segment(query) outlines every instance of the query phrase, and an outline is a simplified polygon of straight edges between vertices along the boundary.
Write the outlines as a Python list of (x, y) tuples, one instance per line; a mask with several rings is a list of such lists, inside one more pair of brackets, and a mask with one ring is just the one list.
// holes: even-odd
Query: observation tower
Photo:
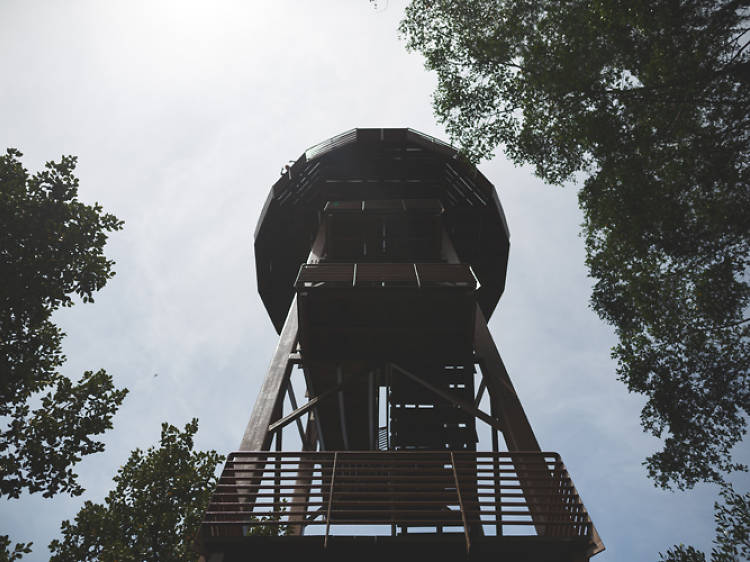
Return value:
[(541, 450), (486, 324), (505, 288), (510, 233), (494, 186), (448, 144), (410, 129), (353, 129), (310, 148), (292, 164), (272, 187), (254, 233), (258, 290), (280, 339), (238, 450), (230, 454), (202, 524), (197, 546), (207, 562), (311, 558), (335, 560), (433, 560), (582, 561), (605, 549), (558, 454)]

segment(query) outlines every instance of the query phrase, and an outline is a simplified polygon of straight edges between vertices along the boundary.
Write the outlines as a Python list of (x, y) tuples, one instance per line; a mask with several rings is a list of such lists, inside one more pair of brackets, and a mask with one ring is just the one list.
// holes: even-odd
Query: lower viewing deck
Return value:
[(202, 524), (197, 545), (208, 561), (250, 560), (263, 556), (324, 556), (328, 559), (413, 559), (416, 555), (440, 559), (559, 561), (583, 561), (602, 549), (598, 536), (559, 456), (555, 453), (439, 451), (329, 452), (261, 452), (233, 452), (229, 457)]

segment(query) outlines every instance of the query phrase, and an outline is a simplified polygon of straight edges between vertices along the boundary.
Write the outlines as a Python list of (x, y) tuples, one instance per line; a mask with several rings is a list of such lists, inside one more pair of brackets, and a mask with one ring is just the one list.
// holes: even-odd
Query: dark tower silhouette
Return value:
[[(280, 339), (238, 451), (229, 457), (202, 524), (198, 546), (208, 562), (323, 557), (331, 559), (447, 559), (551, 561), (582, 561), (604, 548), (557, 453), (542, 452), (486, 325), (504, 290), (510, 237), (496, 190), (484, 176), (446, 143), (409, 129), (355, 129), (308, 149), (272, 187), (254, 235), (258, 289)], [(478, 432), (492, 441), (492, 451), (477, 451)], [(507, 447), (500, 451), (498, 433)]]

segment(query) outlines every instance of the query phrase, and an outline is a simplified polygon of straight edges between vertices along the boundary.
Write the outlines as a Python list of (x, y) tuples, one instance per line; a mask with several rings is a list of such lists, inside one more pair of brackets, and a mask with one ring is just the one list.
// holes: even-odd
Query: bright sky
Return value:
[[(125, 221), (125, 229), (111, 238), (106, 253), (117, 262), (116, 274), (94, 303), (62, 311), (54, 318), (65, 330), (66, 375), (76, 378), (85, 370), (104, 368), (131, 391), (106, 437), (107, 452), (86, 458), (77, 469), (87, 492), (80, 498), (27, 496), (0, 504), (0, 532), (17, 541), (35, 541), (34, 553), (24, 560), (47, 560), (47, 544), (58, 535), (61, 520), (73, 518), (84, 500), (101, 501), (111, 487), (111, 478), (132, 449), (157, 443), (162, 421), (182, 426), (193, 417), (200, 418), (197, 446), (227, 453), (237, 447), (277, 339), (256, 291), (251, 237), (265, 197), (283, 165), (317, 142), (354, 127), (409, 127), (448, 140), (430, 106), (435, 78), (424, 70), (420, 56), (407, 53), (396, 29), (406, 2), (381, 0), (377, 9), (366, 0), (271, 1), (61, 1), (37, 2), (4, 0), (0, 6), (0, 148), (17, 146), (31, 172), (64, 153), (79, 156), (80, 199), (96, 201)], [(704, 485), (687, 494), (659, 491), (647, 479), (641, 461), (658, 447), (658, 441), (641, 433), (638, 417), (643, 400), (617, 381), (609, 350), (615, 341), (611, 330), (587, 307), (591, 281), (586, 277), (575, 186), (562, 189), (545, 186), (526, 169), (516, 169), (501, 155), (479, 167), (496, 187), (512, 232), (507, 289), (489, 325), (543, 449), (559, 451), (608, 549), (595, 560), (604, 562), (654, 560), (672, 544), (682, 542), (710, 549), (714, 490)], [(750, 456), (745, 445), (737, 456), (746, 462)]]

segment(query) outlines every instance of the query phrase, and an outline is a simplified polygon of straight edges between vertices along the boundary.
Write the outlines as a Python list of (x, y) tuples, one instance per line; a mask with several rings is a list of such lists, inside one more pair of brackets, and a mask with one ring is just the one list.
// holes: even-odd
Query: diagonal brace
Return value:
[[(292, 407), (295, 411), (298, 407), (291, 380), (287, 381), (287, 391), (290, 401)], [(296, 421), (301, 441), (303, 444), (306, 442), (306, 438), (305, 433), (302, 426), (302, 420), (298, 417)]]
[(393, 369), (398, 371), (454, 405), (458, 408), (463, 410), (488, 424), (499, 431), (503, 431), (502, 425), (497, 419), (474, 407), (473, 405), (456, 398), (431, 384), (420, 377), (404, 369), (396, 364), (391, 364)]
[(330, 397), (341, 390), (353, 381), (355, 377), (350, 377), (350, 378), (330, 388), (324, 392), (308, 401), (306, 404), (297, 408), (286, 416), (269, 425), (268, 430), (269, 432), (273, 432), (281, 428), (294, 421), (324, 400)]

